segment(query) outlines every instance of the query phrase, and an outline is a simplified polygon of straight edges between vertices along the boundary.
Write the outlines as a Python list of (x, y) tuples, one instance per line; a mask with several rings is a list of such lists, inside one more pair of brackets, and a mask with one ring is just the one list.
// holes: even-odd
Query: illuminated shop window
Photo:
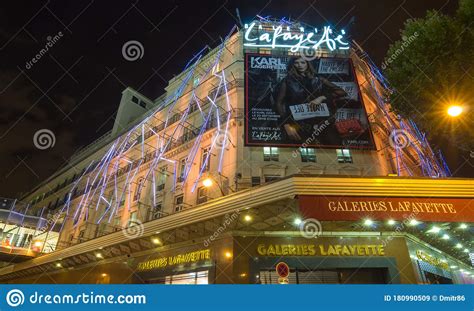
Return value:
[(204, 284), (208, 284), (208, 271), (201, 271), (197, 272), (194, 272), (181, 274), (177, 275), (167, 276), (166, 275), (164, 284), (176, 284), (187, 285)]
[[(201, 160), (200, 168), (203, 169), (203, 172), (206, 172), (210, 170), (210, 156), (208, 160), (207, 157), (208, 157), (210, 150), (210, 148), (209, 147), (202, 149)], [(204, 163), (205, 165), (204, 169), (203, 167)], [(206, 161), (207, 158), (207, 162)]]
[(199, 187), (197, 193), (197, 204), (200, 204), (206, 202), (208, 199), (208, 189), (205, 187)]
[(339, 163), (351, 163), (353, 162), (351, 154), (349, 149), (336, 149), (337, 159)]
[(301, 160), (303, 162), (316, 162), (315, 148), (300, 148)]
[(279, 161), (279, 148), (277, 147), (263, 147), (264, 161)]

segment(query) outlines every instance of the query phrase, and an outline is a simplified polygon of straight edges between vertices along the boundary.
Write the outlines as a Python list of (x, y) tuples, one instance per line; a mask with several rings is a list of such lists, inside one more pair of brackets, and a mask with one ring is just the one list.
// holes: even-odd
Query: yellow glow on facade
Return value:
[(213, 184), (213, 182), (211, 178), (206, 178), (203, 182), (203, 186), (209, 188), (207, 187), (211, 187)]

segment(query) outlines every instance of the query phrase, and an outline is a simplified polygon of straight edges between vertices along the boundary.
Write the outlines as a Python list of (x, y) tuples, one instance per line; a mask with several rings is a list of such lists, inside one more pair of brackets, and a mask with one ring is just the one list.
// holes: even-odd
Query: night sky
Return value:
[[(376, 64), (380, 65), (391, 42), (398, 39), (405, 19), (424, 16), (427, 9), (435, 9), (451, 15), (457, 9), (457, 0), (407, 1), (387, 0), (269, 1), (104, 1), (71, 1), (1, 1), (0, 17), (0, 196), (15, 198), (26, 192), (67, 163), (70, 156), (80, 147), (88, 144), (112, 128), (123, 88), (130, 86), (152, 99), (162, 94), (168, 80), (181, 71), (189, 59), (206, 44), (214, 48), (237, 21), (235, 8), (239, 8), (242, 22), (248, 22), (258, 15), (297, 19), (312, 25), (325, 25), (329, 23), (338, 27), (345, 27), (371, 56)], [(122, 55), (122, 46), (129, 40), (138, 40), (144, 47), (144, 57), (134, 62), (126, 61)], [(50, 129), (56, 138), (54, 147), (40, 151), (33, 143), (33, 135), (40, 129)], [(26, 65), (45, 45), (47, 40), (62, 32), (62, 37), (32, 66)], [(450, 167), (459, 176), (466, 173), (472, 164), (460, 158), (450, 162)], [(345, 25), (355, 16), (355, 23), (350, 28)]]

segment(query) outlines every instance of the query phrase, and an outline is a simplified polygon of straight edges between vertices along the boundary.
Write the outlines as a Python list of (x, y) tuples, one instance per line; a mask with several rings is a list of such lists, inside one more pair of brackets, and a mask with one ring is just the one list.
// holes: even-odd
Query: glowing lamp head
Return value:
[(232, 258), (232, 253), (230, 251), (226, 251), (228, 252), (225, 252), (224, 256), (229, 259)]
[(374, 224), (373, 220), (369, 219), (365, 219), (364, 221), (364, 225), (367, 226), (372, 226)]
[(211, 187), (213, 184), (213, 182), (211, 178), (207, 178), (203, 180), (203, 186), (207, 188)]
[(452, 105), (448, 108), (447, 112), (449, 116), (454, 117), (458, 117), (463, 112), (463, 108), (461, 106), (457, 105)]
[(411, 219), (409, 223), (410, 226), (415, 226), (419, 224), (420, 222), (415, 219)]
[(246, 222), (250, 222), (252, 220), (252, 216), (250, 215), (246, 215), (245, 214), (244, 219)]
[(34, 247), (39, 248), (43, 246), (43, 243), (40, 241), (35, 241), (33, 245)]

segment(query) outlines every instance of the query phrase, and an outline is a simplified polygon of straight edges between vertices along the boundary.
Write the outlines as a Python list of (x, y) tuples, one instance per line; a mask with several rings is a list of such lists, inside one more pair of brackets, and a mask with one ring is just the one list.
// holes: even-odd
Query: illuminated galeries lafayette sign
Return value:
[(305, 32), (304, 27), (299, 27), (298, 32), (288, 26), (279, 25), (277, 26), (272, 26), (270, 32), (267, 26), (263, 27), (260, 23), (258, 26), (256, 21), (249, 25), (245, 24), (244, 46), (253, 47), (272, 48), (289, 48), (291, 52), (296, 52), (301, 49), (312, 49), (316, 50), (326, 48), (331, 51), (338, 50), (346, 50), (350, 48), (349, 43), (344, 41), (345, 30), (342, 30), (338, 35), (330, 26), (326, 26), (321, 29), (314, 28), (309, 32)]

